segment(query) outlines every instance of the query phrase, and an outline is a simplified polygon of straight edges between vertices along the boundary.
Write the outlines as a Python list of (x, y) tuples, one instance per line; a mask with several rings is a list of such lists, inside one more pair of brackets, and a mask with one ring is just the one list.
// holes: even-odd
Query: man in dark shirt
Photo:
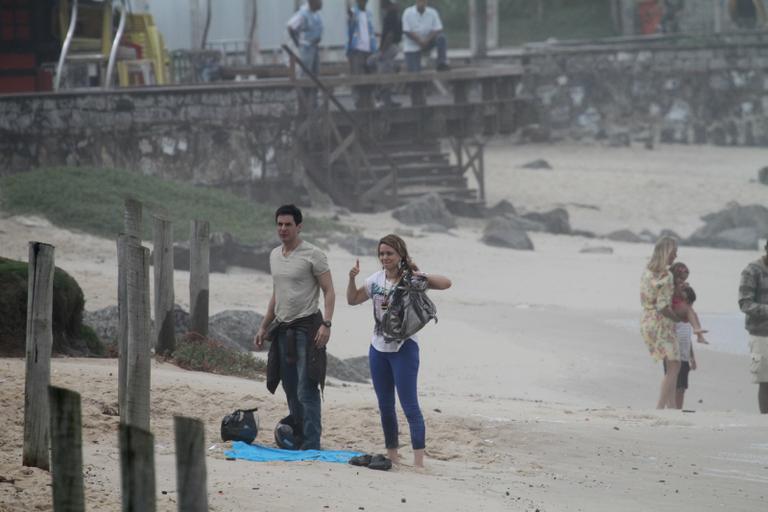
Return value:
[(394, 0), (382, 0), (382, 8), (385, 12), (382, 23), (381, 44), (382, 49), (391, 45), (397, 46), (402, 41), (402, 23), (397, 4)]
[[(397, 3), (393, 0), (382, 0), (381, 5), (383, 12), (382, 28), (379, 51), (372, 56), (370, 63), (378, 73), (391, 73), (395, 72), (395, 60), (399, 51), (399, 44), (402, 39), (402, 23)], [(387, 86), (382, 86), (378, 92), (378, 95), (385, 107), (396, 107), (400, 105), (391, 99), (391, 87)]]

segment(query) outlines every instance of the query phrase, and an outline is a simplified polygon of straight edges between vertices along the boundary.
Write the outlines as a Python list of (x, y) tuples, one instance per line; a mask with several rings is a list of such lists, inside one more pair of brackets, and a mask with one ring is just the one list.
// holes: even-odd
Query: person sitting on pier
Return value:
[(407, 70), (411, 72), (421, 72), (421, 61), (422, 53), (429, 53), (433, 48), (437, 48), (437, 71), (446, 71), (450, 69), (447, 63), (447, 40), (443, 32), (443, 26), (438, 12), (433, 8), (427, 6), (427, 0), (416, 0), (415, 5), (409, 7), (403, 12), (402, 21), (402, 28), (404, 36), (404, 52)]
[(367, 69), (367, 62), (370, 56), (377, 51), (376, 39), (372, 21), (373, 16), (371, 12), (367, 10), (367, 0), (357, 0), (353, 6), (348, 8), (348, 28), (347, 57), (349, 62), (351, 74), (364, 74)]
[(287, 24), (287, 29), (290, 37), (299, 50), (299, 58), (313, 74), (317, 75), (319, 72), (319, 46), (323, 33), (323, 23), (320, 11), (322, 8), (322, 0), (308, 0), (307, 4), (303, 5), (290, 19)]

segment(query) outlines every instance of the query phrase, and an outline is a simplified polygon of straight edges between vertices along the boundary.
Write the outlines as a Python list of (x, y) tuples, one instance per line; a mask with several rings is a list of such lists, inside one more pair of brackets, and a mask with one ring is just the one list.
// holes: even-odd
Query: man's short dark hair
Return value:
[(291, 215), (293, 218), (297, 226), (301, 224), (303, 220), (303, 216), (301, 210), (293, 204), (288, 204), (279, 207), (275, 213), (275, 222), (277, 222), (278, 217), (282, 215)]

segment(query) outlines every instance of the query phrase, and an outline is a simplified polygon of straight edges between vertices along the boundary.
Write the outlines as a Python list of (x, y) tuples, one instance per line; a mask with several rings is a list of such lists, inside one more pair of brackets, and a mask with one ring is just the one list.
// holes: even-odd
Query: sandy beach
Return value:
[[(414, 233), (404, 239), (420, 268), (452, 277), (452, 289), (431, 295), (438, 307), (440, 321), (421, 332), (420, 399), (427, 426), (426, 471), (403, 465), (385, 473), (331, 462), (265, 463), (226, 460), (218, 429), (222, 416), (237, 407), (258, 406), (262, 429), (256, 442), (272, 445), (272, 427), (287, 411), (282, 391), (270, 396), (263, 382), (185, 371), (164, 363), (152, 363), (152, 427), (156, 444), (157, 510), (176, 510), (173, 415), (197, 416), (206, 423), (208, 486), (210, 510), (523, 511), (763, 511), (768, 507), (768, 417), (757, 414), (757, 386), (751, 383), (745, 335), (736, 301), (739, 272), (759, 252), (680, 247), (679, 258), (691, 268), (690, 280), (699, 297), (696, 306), (705, 327), (711, 325), (710, 346), (695, 346), (699, 369), (692, 373), (685, 409), (691, 412), (654, 410), (662, 369), (652, 361), (639, 334), (639, 279), (653, 246), (531, 232), (535, 252), (489, 247), (480, 242), (484, 221), (463, 218), (451, 233), (431, 233), (401, 224), (386, 213), (345, 216), (342, 220), (373, 239), (399, 228)], [(603, 234), (619, 229), (659, 231), (667, 227), (685, 237), (702, 224), (699, 216), (722, 209), (730, 202), (768, 204), (768, 188), (755, 182), (757, 169), (767, 164), (765, 150), (666, 145), (653, 150), (575, 145), (513, 146), (497, 140), (486, 151), (486, 185), (489, 205), (506, 198), (520, 211), (542, 211), (561, 206), (569, 211), (572, 228)], [(103, 412), (117, 403), (116, 360), (55, 358), (51, 382), (82, 393), (86, 494), (89, 510), (120, 511), (117, 418)], [(25, 260), (30, 239), (56, 245), (56, 264), (77, 279), (85, 293), (88, 311), (116, 304), (115, 241), (58, 229), (45, 219), (0, 216), (0, 255)], [(0, 512), (52, 509), (48, 472), (21, 467), (24, 390), (24, 360), (0, 358)], [(323, 447), (382, 453), (383, 441), (372, 385), (331, 381), (325, 391)], [(338, 298), (329, 352), (340, 358), (367, 355), (372, 325), (370, 303), (350, 308), (343, 299), (349, 270), (356, 257), (334, 244), (327, 250)], [(268, 274), (240, 271), (210, 276), (211, 313), (233, 308), (264, 311), (272, 288)], [(188, 308), (189, 273), (176, 271), (176, 302)], [(411, 454), (405, 419), (400, 412), (402, 452), (407, 463)], [(524, 162), (544, 157), (553, 170), (522, 169)], [(379, 269), (375, 257), (360, 258), (362, 276)], [(582, 247), (611, 246), (613, 254), (584, 254)], [(330, 215), (310, 208), (308, 215)]]

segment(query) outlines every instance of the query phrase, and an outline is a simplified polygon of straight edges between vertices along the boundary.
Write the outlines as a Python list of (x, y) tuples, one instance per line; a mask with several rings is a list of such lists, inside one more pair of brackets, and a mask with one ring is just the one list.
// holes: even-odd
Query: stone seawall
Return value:
[(23, 172), (36, 167), (60, 165), (118, 167), (135, 170), (148, 174), (202, 185), (233, 186), (275, 176), (289, 176), (295, 169), (294, 147), (295, 89), (289, 85), (268, 87), (249, 84), (231, 84), (218, 86), (151, 88), (137, 90), (70, 92), (51, 94), (0, 96), (0, 175)]
[(572, 46), (561, 45), (530, 47), (525, 57), (528, 67), (523, 83), (523, 93), (535, 99), (542, 125), (555, 136), (579, 139), (609, 138), (619, 144), (634, 138), (666, 142), (749, 146), (768, 146), (768, 32), (727, 36), (653, 38), (643, 42)]

